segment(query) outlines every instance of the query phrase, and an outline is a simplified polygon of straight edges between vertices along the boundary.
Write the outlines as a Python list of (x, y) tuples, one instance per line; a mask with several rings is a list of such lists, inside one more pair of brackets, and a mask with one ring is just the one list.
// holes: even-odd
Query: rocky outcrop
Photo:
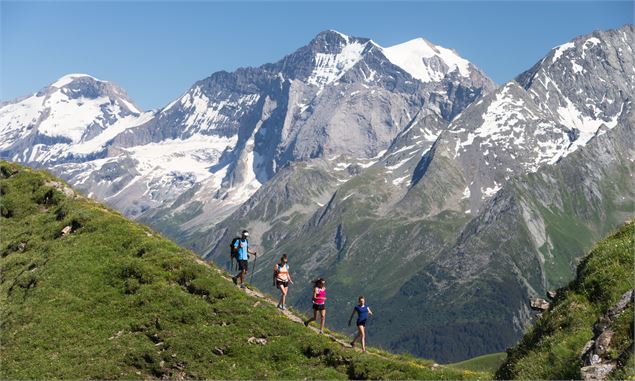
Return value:
[(530, 300), (530, 305), (533, 310), (542, 311), (540, 312), (545, 311), (549, 309), (550, 305), (550, 303), (545, 300), (541, 298), (534, 298)]
[[(607, 358), (607, 354), (611, 346), (611, 342), (615, 332), (612, 328), (612, 326), (618, 316), (628, 308), (633, 308), (635, 290), (629, 290), (620, 298), (618, 302), (609, 309), (607, 313), (600, 317), (593, 327), (594, 335), (593, 339), (587, 342), (582, 351), (581, 359), (584, 365), (580, 371), (583, 380), (590, 381), (605, 380), (611, 372), (615, 370), (621, 364), (616, 360)], [(633, 349), (631, 345), (630, 352)]]

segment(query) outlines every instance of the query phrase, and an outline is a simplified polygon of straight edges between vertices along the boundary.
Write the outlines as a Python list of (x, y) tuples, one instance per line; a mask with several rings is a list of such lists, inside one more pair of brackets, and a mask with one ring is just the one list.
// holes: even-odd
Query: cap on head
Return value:
[(247, 230), (243, 230), (242, 232), (242, 236), (247, 237), (249, 236), (249, 232)]

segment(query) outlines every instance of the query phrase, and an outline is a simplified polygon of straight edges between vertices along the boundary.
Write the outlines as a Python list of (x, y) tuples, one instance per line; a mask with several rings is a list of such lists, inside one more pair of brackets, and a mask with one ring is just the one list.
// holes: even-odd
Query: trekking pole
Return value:
[(257, 260), (258, 255), (256, 254), (255, 253), (254, 266), (250, 279), (250, 283), (254, 283), (251, 281), (253, 281), (253, 277), (256, 270), (256, 266)]

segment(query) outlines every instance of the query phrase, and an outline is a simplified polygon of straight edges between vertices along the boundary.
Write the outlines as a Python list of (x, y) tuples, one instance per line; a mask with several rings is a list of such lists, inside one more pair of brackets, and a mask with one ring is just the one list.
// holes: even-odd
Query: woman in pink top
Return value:
[(319, 278), (314, 282), (313, 297), (313, 317), (303, 323), (307, 326), (309, 323), (317, 320), (318, 310), (320, 313), (320, 333), (323, 333), (325, 321), (325, 312), (326, 314), (325, 305), (326, 296), (325, 281), (323, 278)]

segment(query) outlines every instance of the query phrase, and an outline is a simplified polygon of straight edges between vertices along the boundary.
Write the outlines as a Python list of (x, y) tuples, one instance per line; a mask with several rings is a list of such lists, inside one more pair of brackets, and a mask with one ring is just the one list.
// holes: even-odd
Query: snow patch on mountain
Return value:
[[(184, 132), (195, 130), (199, 131), (210, 130), (214, 130), (217, 124), (223, 123), (230, 119), (233, 115), (229, 114), (226, 110), (235, 110), (234, 113), (239, 113), (243, 109), (257, 102), (260, 96), (259, 94), (252, 94), (244, 95), (234, 100), (229, 98), (213, 101), (198, 86), (186, 94), (180, 99), (180, 103), (184, 109), (188, 111), (188, 116), (184, 123)], [(168, 105), (166, 109), (171, 108), (173, 105)]]
[(480, 189), (482, 196), (482, 198), (489, 198), (493, 196), (502, 188), (501, 184), (499, 184), (495, 182), (493, 187), (486, 187), (488, 188), (483, 187)]
[(42, 104), (46, 97), (31, 96), (16, 103), (8, 104), (0, 109), (0, 149), (6, 149), (12, 145), (30, 131), (36, 124), (41, 115)]
[(64, 145), (68, 152), (77, 155), (85, 155), (99, 151), (105, 148), (108, 142), (118, 135), (131, 127), (135, 127), (147, 122), (153, 118), (155, 114), (152, 112), (146, 112), (139, 115), (127, 115), (119, 119), (107, 128), (100, 134), (89, 140), (74, 144), (68, 146)]
[(231, 137), (211, 136), (196, 134), (187, 139), (171, 139), (130, 148), (126, 150), (139, 162), (136, 168), (143, 176), (159, 177), (163, 174), (174, 172), (189, 173), (195, 176), (197, 181), (201, 181), (211, 176), (208, 168), (215, 163), (226, 148), (235, 146), (237, 139), (236, 135)]
[(570, 49), (575, 47), (575, 44), (573, 42), (570, 42), (560, 45), (553, 49), (555, 50), (552, 60), (552, 63), (555, 63), (562, 55), (566, 50)]
[(610, 130), (616, 126), (621, 112), (617, 114), (608, 120), (604, 120), (601, 118), (593, 118), (583, 115), (567, 97), (564, 97), (565, 105), (558, 108), (558, 114), (561, 123), (570, 128), (578, 131), (579, 135), (577, 139), (572, 144), (567, 153), (568, 154), (576, 150), (587, 143), (595, 136), (604, 132), (599, 129), (603, 126)]
[(411, 75), (411, 76), (424, 82), (441, 81), (447, 73), (457, 71), (462, 77), (469, 77), (470, 73), (470, 62), (462, 58), (452, 50), (435, 45), (422, 38), (417, 38), (404, 43), (385, 48), (382, 50), (385, 56), (394, 64), (400, 67)]
[(104, 96), (89, 100), (83, 98), (71, 99), (60, 91), (56, 91), (44, 102), (44, 106), (50, 108), (49, 116), (39, 125), (38, 132), (41, 134), (53, 137), (58, 136), (69, 138), (73, 143), (77, 143), (81, 141), (87, 128), (91, 125), (99, 120), (102, 113), (102, 107), (107, 109), (110, 114), (117, 114), (121, 111), (118, 105), (112, 105), (109, 98)]
[(459, 151), (473, 144), (476, 138), (480, 138), (483, 141), (489, 141), (493, 144), (501, 144), (508, 140), (515, 125), (522, 121), (526, 121), (528, 117), (537, 118), (524, 104), (522, 100), (509, 95), (510, 87), (509, 83), (497, 94), (495, 99), (491, 102), (486, 111), (482, 116), (483, 122), (480, 126), (473, 131), (469, 132), (466, 139), (460, 142), (456, 147), (455, 155), (458, 155)]
[(95, 81), (102, 82), (104, 82), (94, 77), (87, 74), (78, 73), (74, 74), (69, 74), (64, 76), (60, 78), (55, 82), (50, 85), (53, 87), (61, 88), (69, 84), (75, 80), (79, 78), (87, 78), (91, 79)]
[[(479, 117), (483, 120), (472, 130), (467, 130), (463, 127), (450, 128), (453, 134), (462, 134), (455, 147), (455, 158), (464, 153), (469, 149), (473, 155), (480, 155), (485, 158), (484, 163), (488, 165), (493, 165), (492, 158), (497, 162), (501, 155), (510, 159), (516, 164), (520, 164), (527, 172), (536, 172), (540, 166), (547, 164), (554, 164), (562, 157), (566, 155), (570, 143), (565, 126), (552, 119), (549, 114), (536, 109), (530, 98), (524, 99), (521, 92), (525, 91), (511, 81), (498, 91), (485, 111)], [(516, 159), (519, 154), (521, 159)]]
[(258, 179), (259, 172), (261, 173), (263, 164), (261, 156), (254, 150), (255, 140), (255, 135), (258, 131), (255, 131), (246, 144), (244, 152), (244, 159), (242, 169), (239, 174), (242, 181), (232, 187), (227, 194), (229, 194), (228, 203), (241, 204), (245, 201), (263, 185)]
[(348, 36), (344, 36), (347, 43), (338, 54), (320, 53), (316, 53), (315, 58), (315, 65), (311, 74), (307, 79), (307, 83), (317, 86), (321, 88), (335, 81), (341, 77), (358, 62), (363, 58), (362, 53), (368, 43), (363, 44), (357, 41), (349, 42)]
[(402, 166), (413, 158), (414, 157), (410, 156), (393, 165), (387, 166), (385, 168), (391, 171), (401, 167)]
[(397, 178), (392, 181), (393, 185), (398, 186), (399, 186), (404, 183), (407, 179), (411, 177), (410, 173), (409, 175), (408, 173), (407, 175)]
[(462, 199), (469, 199), (469, 198), (471, 194), (469, 186), (466, 186), (466, 188), (464, 190)]

